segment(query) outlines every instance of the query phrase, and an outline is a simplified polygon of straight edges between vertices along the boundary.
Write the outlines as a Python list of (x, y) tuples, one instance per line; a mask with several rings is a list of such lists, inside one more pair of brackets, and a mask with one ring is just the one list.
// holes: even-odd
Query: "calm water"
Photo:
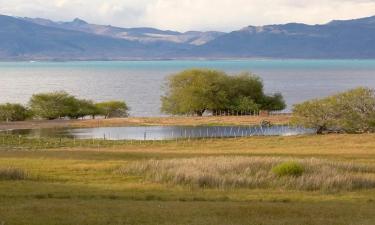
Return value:
[(354, 87), (363, 86), (375, 88), (375, 60), (230, 60), (228, 61), (138, 61), (116, 62), (24, 62), (10, 63), (6, 62), (0, 63), (0, 103), (9, 102), (26, 103), (33, 93), (60, 90), (65, 90), (79, 97), (91, 99), (98, 101), (111, 100), (124, 100), (131, 106), (131, 116), (160, 116), (160, 96), (163, 92), (162, 87), (166, 77), (171, 74), (187, 68), (207, 68), (218, 69), (233, 73), (243, 71), (250, 71), (262, 77), (267, 93), (282, 92), (288, 104), (288, 111), (293, 104), (309, 99), (325, 96)]
[(252, 126), (200, 126), (196, 127), (172, 126), (141, 126), (137, 127), (110, 127), (88, 128), (66, 129), (45, 129), (23, 130), (18, 130), (8, 131), (7, 134), (21, 135), (33, 137), (67, 137), (81, 139), (90, 139), (123, 140), (169, 140), (185, 138), (187, 139), (194, 138), (213, 138), (236, 137), (259, 136), (285, 136), (315, 133), (314, 130), (297, 127), (279, 126), (266, 127)]

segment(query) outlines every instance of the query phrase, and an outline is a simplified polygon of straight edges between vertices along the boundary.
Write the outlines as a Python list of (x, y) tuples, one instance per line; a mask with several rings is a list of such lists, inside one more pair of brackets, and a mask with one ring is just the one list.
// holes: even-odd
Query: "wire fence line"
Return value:
[[(242, 110), (244, 111), (230, 110), (218, 110), (214, 112), (210, 111), (208, 111), (203, 114), (203, 116), (207, 117), (208, 116), (225, 117), (234, 116), (252, 116), (256, 117), (263, 116), (271, 116), (286, 115), (290, 115), (291, 113), (284, 110), (276, 111), (256, 110), (250, 111)], [(175, 115), (163, 114), (159, 116), (163, 117), (203, 117), (193, 112), (190, 112), (192, 113), (188, 113)], [(155, 117), (155, 114), (142, 112), (142, 115), (148, 117)], [(137, 116), (133, 116), (130, 112), (129, 117), (139, 117)]]
[(18, 135), (14, 134), (0, 133), (0, 147), (4, 149), (45, 149), (67, 147), (93, 147), (97, 148), (106, 147), (124, 146), (143, 145), (147, 146), (157, 144), (168, 144), (173, 143), (178, 145), (195, 144), (201, 144), (209, 141), (213, 141), (221, 139), (242, 139), (257, 136), (273, 136), (290, 135), (313, 134), (313, 130), (300, 127), (281, 126), (267, 127), (258, 126), (260, 127), (223, 127), (223, 129), (219, 129), (218, 127), (190, 129), (191, 130), (182, 128), (177, 132), (173, 131), (167, 134), (154, 133), (151, 131), (147, 131), (139, 134), (138, 138), (120, 137), (122, 136), (113, 137), (114, 135), (104, 133), (100, 136), (87, 137), (83, 139), (74, 136), (68, 137), (34, 137), (27, 135)]

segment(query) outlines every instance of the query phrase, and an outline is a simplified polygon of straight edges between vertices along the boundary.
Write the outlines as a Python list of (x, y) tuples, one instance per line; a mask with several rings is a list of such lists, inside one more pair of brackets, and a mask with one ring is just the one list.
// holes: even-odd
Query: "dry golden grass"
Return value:
[(38, 121), (36, 120), (32, 121), (12, 122), (8, 123), (0, 122), (0, 130), (13, 129), (26, 129), (49, 128), (79, 127), (87, 128), (92, 127), (130, 126), (188, 126), (211, 125), (257, 125), (261, 123), (261, 121), (266, 120), (274, 124), (287, 124), (290, 119), (291, 115), (276, 115), (274, 116), (245, 116), (199, 117), (138, 117), (140, 118), (134, 117), (124, 118), (84, 120), (55, 120), (51, 121), (43, 120)]
[(25, 170), (17, 168), (8, 167), (6, 168), (0, 168), (0, 180), (23, 180), (27, 178), (28, 176), (27, 172)]
[[(130, 164), (119, 169), (118, 172), (125, 175), (134, 175), (144, 177), (145, 181), (149, 181), (179, 185), (185, 185), (193, 187), (212, 188), (273, 188), (292, 189), (310, 191), (346, 191), (375, 188), (375, 166), (350, 163), (336, 162), (313, 158), (307, 159), (300, 159), (273, 157), (210, 157), (200, 158), (178, 159), (138, 161)], [(304, 172), (299, 176), (287, 176), (279, 177), (271, 170), (276, 166), (289, 161), (296, 162), (303, 166)]]
[(132, 117), (128, 118), (106, 119), (75, 121), (72, 126), (82, 127), (105, 126), (139, 126), (137, 125), (146, 126), (188, 126), (211, 125), (256, 125), (260, 124), (264, 120), (269, 121), (274, 124), (288, 124), (291, 115), (277, 115), (273, 116), (230, 116), (198, 117), (154, 117), (134, 118)]

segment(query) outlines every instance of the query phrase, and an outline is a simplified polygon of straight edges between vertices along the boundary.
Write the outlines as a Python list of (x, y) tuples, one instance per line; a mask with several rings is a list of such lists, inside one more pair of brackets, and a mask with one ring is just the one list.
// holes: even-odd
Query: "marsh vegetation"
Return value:
[(305, 159), (282, 158), (272, 157), (206, 157), (204, 158), (172, 159), (168, 160), (153, 160), (138, 162), (122, 167), (119, 171), (121, 174), (141, 176), (147, 181), (204, 188), (244, 188), (259, 189), (266, 188), (291, 189), (309, 191), (350, 191), (354, 190), (375, 188), (375, 166), (350, 163), (345, 163), (335, 162), (313, 158)]

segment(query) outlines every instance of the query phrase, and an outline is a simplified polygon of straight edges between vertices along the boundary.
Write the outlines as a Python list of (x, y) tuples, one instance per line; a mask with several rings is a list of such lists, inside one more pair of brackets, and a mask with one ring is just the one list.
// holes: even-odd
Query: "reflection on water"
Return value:
[(8, 133), (33, 137), (65, 137), (81, 139), (91, 139), (124, 140), (169, 140), (185, 138), (214, 138), (237, 137), (260, 136), (286, 136), (291, 135), (312, 134), (316, 132), (312, 129), (308, 129), (299, 127), (279, 126), (264, 127), (256, 126), (200, 126), (196, 127), (182, 126), (140, 126), (136, 127), (108, 127), (90, 128), (68, 129), (47, 129), (25, 130), (18, 130), (8, 131)]

